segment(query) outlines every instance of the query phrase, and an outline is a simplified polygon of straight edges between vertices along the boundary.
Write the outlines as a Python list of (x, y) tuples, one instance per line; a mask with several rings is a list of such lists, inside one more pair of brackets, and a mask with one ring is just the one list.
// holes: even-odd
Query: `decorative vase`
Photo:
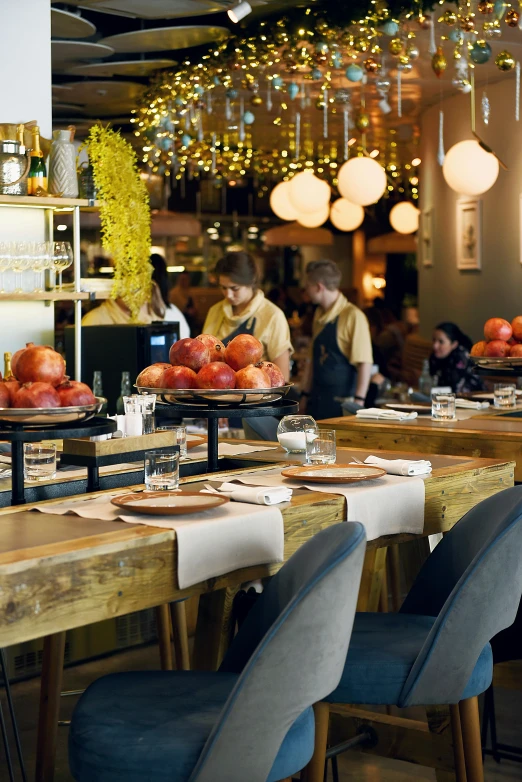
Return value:
[(76, 150), (74, 145), (71, 140), (71, 130), (58, 130), (53, 133), (53, 141), (51, 145), (49, 160), (49, 192), (55, 195), (70, 198), (78, 198), (78, 181), (76, 167)]
[(318, 430), (317, 424), (314, 418), (308, 415), (290, 415), (282, 418), (277, 429), (277, 437), (280, 444), (288, 453), (304, 453), (306, 450), (306, 442), (307, 436), (313, 436)]

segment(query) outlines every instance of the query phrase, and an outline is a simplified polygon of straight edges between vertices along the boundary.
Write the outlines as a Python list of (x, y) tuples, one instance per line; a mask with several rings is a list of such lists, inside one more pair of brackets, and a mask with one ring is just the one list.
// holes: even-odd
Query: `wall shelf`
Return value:
[(87, 211), (93, 211), (98, 210), (101, 202), (94, 202), (94, 204), (85, 199), (63, 198), (53, 197), (31, 196), (0, 195), (0, 206), (5, 206), (43, 208), (57, 210), (63, 209), (72, 211), (75, 206)]
[(17, 294), (15, 293), (0, 293), (0, 301), (44, 301), (48, 302), (69, 301), (96, 301), (110, 299), (110, 292), (94, 291), (82, 291), (78, 292), (65, 290), (63, 291), (53, 291), (31, 292)]

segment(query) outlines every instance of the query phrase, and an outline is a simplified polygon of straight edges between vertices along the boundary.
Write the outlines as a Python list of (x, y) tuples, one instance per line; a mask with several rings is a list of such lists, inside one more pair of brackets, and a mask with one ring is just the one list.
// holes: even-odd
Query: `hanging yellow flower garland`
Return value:
[(149, 261), (151, 241), (149, 196), (145, 185), (140, 178), (137, 166), (137, 158), (130, 144), (112, 129), (96, 124), (91, 128), (86, 144), (98, 194), (102, 232), (102, 246), (112, 257), (115, 267), (114, 283), (111, 293), (112, 298), (121, 298), (130, 310), (132, 319), (136, 320), (141, 306), (150, 300), (152, 267)]

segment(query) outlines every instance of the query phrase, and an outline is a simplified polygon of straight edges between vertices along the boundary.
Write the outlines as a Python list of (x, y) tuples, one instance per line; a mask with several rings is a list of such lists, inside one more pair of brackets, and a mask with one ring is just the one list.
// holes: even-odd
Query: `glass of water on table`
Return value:
[(179, 450), (176, 448), (164, 448), (166, 449), (145, 451), (144, 462), (145, 483), (147, 491), (174, 491), (178, 489), (179, 485)]
[(307, 433), (306, 440), (306, 463), (310, 465), (335, 464), (336, 458), (336, 434), (335, 430), (319, 429), (313, 433)]
[(498, 409), (507, 409), (516, 407), (516, 385), (513, 383), (496, 383), (494, 386), (494, 407)]
[(24, 443), (24, 479), (31, 482), (53, 480), (56, 476), (56, 444), (31, 443)]

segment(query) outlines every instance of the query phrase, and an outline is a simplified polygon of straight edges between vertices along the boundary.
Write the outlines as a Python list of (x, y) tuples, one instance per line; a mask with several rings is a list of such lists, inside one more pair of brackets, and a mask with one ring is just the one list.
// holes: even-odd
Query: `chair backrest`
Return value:
[(190, 782), (215, 782), (220, 779), (229, 782), (265, 782), (288, 730), (305, 710), (334, 690), (340, 680), (346, 657), (355, 611), (365, 550), (365, 533), (362, 524), (346, 522), (323, 530), (298, 550), (272, 579), (243, 624), (221, 669), (242, 671), (237, 683), (226, 703), (190, 778)]
[(402, 691), (399, 706), (432, 703), (455, 703), (459, 701), (484, 646), (499, 632), (512, 624), (517, 613), (522, 593), (522, 486), (517, 486), (493, 495), (468, 512), (444, 537), (427, 560), (401, 609), (403, 613), (431, 615), (438, 617), (414, 664)]

